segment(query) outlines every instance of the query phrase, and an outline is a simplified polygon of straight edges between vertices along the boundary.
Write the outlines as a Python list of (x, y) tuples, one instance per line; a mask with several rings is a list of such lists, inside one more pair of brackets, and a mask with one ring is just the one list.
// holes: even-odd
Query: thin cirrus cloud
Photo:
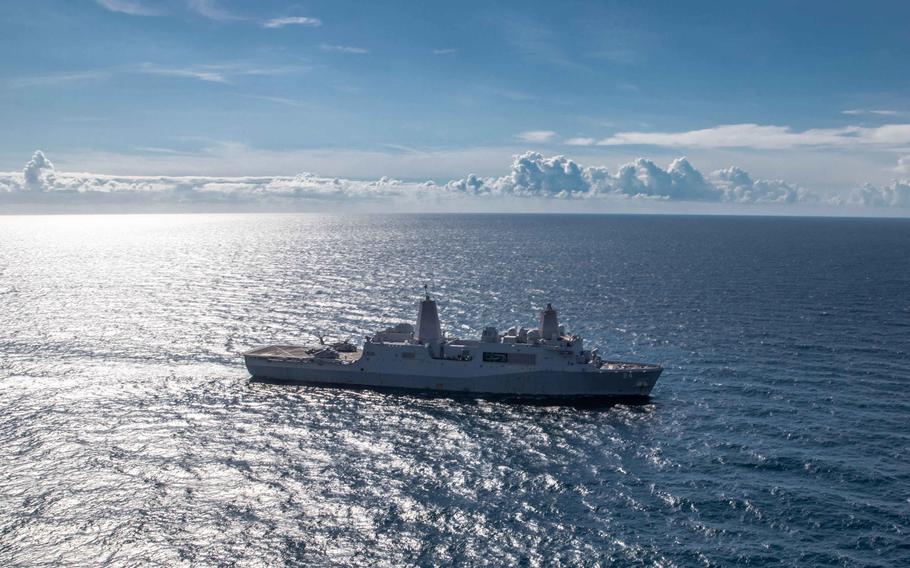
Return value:
[(216, 0), (187, 0), (187, 8), (208, 19), (221, 22), (225, 22), (235, 20), (242, 20), (243, 18), (219, 6)]
[(295, 26), (318, 27), (322, 25), (322, 21), (320, 19), (311, 17), (282, 17), (268, 20), (262, 23), (262, 27), (273, 29), (289, 26)]
[(351, 54), (365, 54), (369, 53), (369, 49), (354, 46), (331, 44), (320, 44), (319, 48), (324, 51)]
[(138, 0), (96, 0), (96, 3), (113, 12), (121, 13), (136, 16), (158, 16), (164, 13), (149, 6)]
[(108, 78), (111, 74), (109, 71), (99, 70), (89, 70), (85, 71), (78, 71), (51, 73), (23, 77), (11, 79), (7, 82), (8, 86), (15, 88), (41, 87), (50, 86), (58, 86), (73, 83), (79, 83), (104, 79)]
[(502, 199), (582, 200), (586, 203), (614, 203), (628, 199), (661, 202), (725, 203), (749, 206), (758, 204), (843, 206), (910, 209), (910, 181), (894, 181), (886, 186), (866, 184), (845, 196), (823, 195), (783, 180), (757, 179), (737, 166), (705, 173), (698, 170), (685, 158), (676, 158), (665, 169), (649, 159), (640, 158), (620, 166), (615, 172), (603, 166), (583, 166), (564, 156), (545, 156), (534, 151), (514, 156), (508, 173), (499, 177), (479, 177), (474, 175), (440, 184), (433, 182), (404, 182), (386, 177), (375, 180), (354, 180), (303, 173), (293, 176), (121, 176), (86, 173), (59, 172), (41, 151), (36, 151), (20, 172), (0, 172), (0, 203), (42, 205), (101, 205), (105, 204), (156, 205), (276, 205), (322, 201), (332, 203), (393, 203), (397, 200), (445, 200), (454, 206), (467, 200)]
[(556, 136), (556, 132), (548, 130), (530, 130), (519, 133), (515, 137), (525, 142), (538, 143), (542, 143), (550, 141)]
[(565, 144), (575, 146), (589, 146), (594, 144), (598, 141), (594, 138), (586, 137), (573, 137), (565, 140)]
[(453, 48), (443, 48), (439, 49), (434, 49), (430, 52), (434, 55), (449, 55), (457, 53), (457, 50)]
[(510, 89), (495, 87), (482, 87), (480, 91), (491, 95), (513, 101), (521, 102), (538, 100), (538, 97), (526, 92)]
[[(238, 15), (220, 6), (216, 0), (186, 0), (186, 7), (197, 14), (211, 20), (221, 22), (239, 21), (250, 19)], [(141, 0), (95, 0), (96, 3), (110, 11), (136, 16), (158, 16), (165, 15), (165, 12), (155, 7), (150, 6)], [(269, 19), (261, 22), (262, 28), (275, 29), (290, 26), (296, 26), (317, 27), (322, 25), (322, 21), (317, 17), (289, 16)]]
[(143, 64), (137, 69), (139, 73), (154, 75), (194, 79), (202, 81), (226, 84), (230, 82), (226, 74), (224, 69), (216, 66), (194, 67), (176, 67), (160, 66), (152, 64)]
[(842, 111), (842, 114), (855, 116), (860, 115), (896, 116), (899, 116), (907, 113), (898, 110), (882, 109), (848, 109)]
[(312, 110), (316, 110), (322, 108), (317, 105), (303, 100), (277, 96), (247, 94), (241, 96), (248, 99), (262, 101), (294, 108), (299, 108)]
[(543, 23), (526, 18), (518, 14), (513, 14), (504, 22), (503, 35), (507, 43), (524, 56), (537, 62), (545, 62), (574, 71), (590, 71), (589, 67), (571, 58), (568, 52), (563, 46), (555, 32), (548, 26)]
[(149, 63), (142, 64), (133, 70), (145, 74), (181, 78), (193, 79), (206, 82), (229, 84), (239, 77), (250, 76), (282, 75), (308, 70), (306, 66), (286, 66), (270, 67), (242, 61), (217, 64), (190, 66), (185, 67), (160, 65)]
[(58, 87), (102, 80), (125, 74), (140, 74), (196, 80), (211, 83), (230, 84), (240, 77), (249, 76), (269, 76), (290, 74), (309, 71), (310, 67), (303, 65), (279, 66), (266, 66), (253, 61), (234, 61), (225, 63), (179, 66), (158, 64), (147, 62), (132, 66), (93, 70), (49, 73), (38, 75), (11, 78), (4, 83), (8, 88), (17, 89), (51, 87)]
[(619, 132), (607, 138), (596, 141), (590, 138), (573, 138), (575, 145), (624, 146), (640, 145), (697, 148), (745, 148), (775, 150), (803, 147), (839, 147), (910, 144), (910, 124), (886, 124), (875, 127), (847, 126), (839, 128), (821, 128), (796, 131), (787, 126), (748, 124), (731, 124), (702, 129), (676, 132), (643, 132), (637, 131)]

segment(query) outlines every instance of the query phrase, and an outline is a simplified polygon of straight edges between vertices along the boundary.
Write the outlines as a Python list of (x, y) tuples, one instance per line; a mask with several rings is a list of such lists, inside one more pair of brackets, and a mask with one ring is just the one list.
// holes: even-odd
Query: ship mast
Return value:
[(428, 291), (428, 286), (424, 284), (425, 294), (425, 299), (421, 301), (418, 308), (417, 323), (415, 333), (415, 338), (422, 343), (431, 343), (440, 341), (442, 337), (436, 302), (430, 298)]
[(541, 338), (547, 340), (554, 340), (559, 339), (559, 328), (556, 309), (555, 310), (549, 302), (545, 309), (540, 312), (540, 330)]

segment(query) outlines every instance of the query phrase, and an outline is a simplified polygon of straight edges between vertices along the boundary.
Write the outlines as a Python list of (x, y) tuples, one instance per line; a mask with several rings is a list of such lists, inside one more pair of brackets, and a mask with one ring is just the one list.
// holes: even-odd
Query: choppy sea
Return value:
[[(737, 217), (468, 215), (131, 215), (127, 216), (0, 216), (0, 566), (263, 566), (376, 565), (910, 566), (910, 221)], [(266, 343), (358, 338), (388, 322), (411, 321), (424, 283), (438, 297), (444, 328), (455, 335), (474, 336), (487, 324), (531, 326), (540, 307), (552, 301), (562, 321), (609, 357), (663, 363), (667, 368), (646, 405), (522, 405), (479, 399), (337, 390), (251, 382), (239, 354)]]

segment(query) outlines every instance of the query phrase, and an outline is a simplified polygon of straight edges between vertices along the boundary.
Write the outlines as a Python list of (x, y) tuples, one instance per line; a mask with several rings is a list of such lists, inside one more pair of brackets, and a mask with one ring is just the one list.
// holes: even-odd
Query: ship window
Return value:
[(410, 359), (414, 359), (415, 357), (415, 353), (413, 352), (403, 352), (401, 355), (402, 358)]
[(508, 363), (508, 353), (484, 352), (482, 358), (484, 362)]

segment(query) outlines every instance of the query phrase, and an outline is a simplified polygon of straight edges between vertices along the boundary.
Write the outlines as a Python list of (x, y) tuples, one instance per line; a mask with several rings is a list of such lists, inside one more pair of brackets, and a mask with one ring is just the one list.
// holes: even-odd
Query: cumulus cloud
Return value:
[(610, 176), (608, 171), (598, 167), (598, 177), (600, 182), (599, 192), (618, 193), (626, 196), (682, 200), (709, 201), (719, 200), (719, 195), (715, 187), (708, 183), (702, 174), (691, 165), (686, 158), (677, 158), (665, 170), (650, 160), (640, 158), (632, 162), (621, 166), (615, 176)]
[(53, 164), (46, 158), (42, 151), (38, 150), (34, 154), (29, 162), (27, 162), (23, 169), (23, 180), (22, 189), (29, 191), (44, 191), (54, 186), (55, 180), (55, 173)]
[(54, 166), (41, 151), (36, 151), (21, 173), (0, 173), (0, 192), (14, 193), (35, 192), (66, 194), (144, 195), (155, 198), (179, 197), (185, 201), (202, 201), (229, 198), (236, 201), (255, 200), (267, 197), (284, 198), (380, 198), (419, 194), (434, 184), (406, 183), (387, 177), (369, 181), (322, 177), (309, 173), (302, 173), (295, 176), (212, 177), (208, 176), (121, 176), (84, 173), (56, 172)]
[(817, 201), (815, 194), (803, 188), (778, 180), (753, 180), (749, 174), (740, 168), (734, 167), (704, 175), (685, 158), (677, 158), (665, 169), (650, 160), (641, 158), (620, 166), (615, 173), (604, 167), (583, 167), (563, 156), (546, 157), (536, 152), (528, 152), (514, 158), (509, 175), (497, 178), (481, 178), (473, 175), (447, 184), (448, 189), (476, 195), (505, 195), (559, 198), (586, 198), (610, 196), (667, 200), (738, 203), (788, 203)]
[(889, 185), (881, 186), (877, 186), (870, 184), (866, 184), (862, 187), (857, 189), (852, 192), (847, 203), (858, 205), (874, 207), (893, 207), (910, 208), (910, 180), (896, 180)]
[(715, 187), (723, 192), (722, 201), (744, 203), (789, 203), (818, 201), (819, 199), (815, 194), (799, 186), (780, 180), (753, 180), (750, 175), (739, 167), (734, 166), (713, 172), (710, 177)]
[(291, 176), (218, 177), (214, 176), (123, 176), (86, 173), (59, 172), (42, 151), (36, 151), (21, 172), (0, 173), (0, 203), (67, 203), (238, 204), (339, 203), (445, 200), (452, 205), (467, 198), (488, 199), (600, 200), (605, 203), (627, 200), (675, 201), (738, 204), (825, 204), (876, 207), (910, 208), (910, 181), (897, 181), (885, 186), (866, 185), (839, 199), (824, 198), (813, 191), (782, 180), (754, 179), (747, 171), (735, 166), (707, 173), (697, 170), (685, 157), (675, 159), (665, 168), (648, 159), (640, 158), (620, 166), (615, 171), (601, 166), (583, 166), (564, 156), (545, 156), (537, 152), (528, 152), (514, 156), (508, 174), (498, 177), (483, 177), (472, 174), (443, 184), (432, 182), (406, 182), (384, 177), (377, 180), (355, 180), (325, 177), (307, 173)]

